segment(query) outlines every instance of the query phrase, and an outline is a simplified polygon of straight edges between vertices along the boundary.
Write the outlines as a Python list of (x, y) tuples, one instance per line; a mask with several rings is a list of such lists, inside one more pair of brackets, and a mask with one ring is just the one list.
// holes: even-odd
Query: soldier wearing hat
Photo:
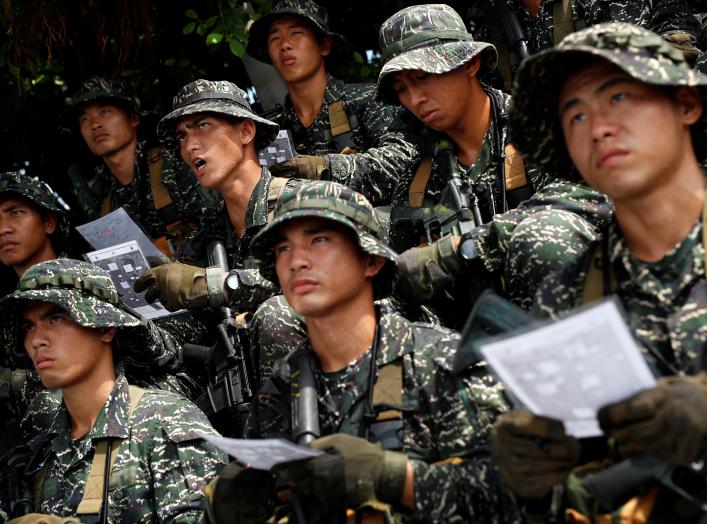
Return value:
[(121, 308), (119, 296), (108, 274), (97, 266), (70, 259), (57, 259), (34, 265), (23, 274), (18, 289), (2, 300), (13, 304), (20, 312), (24, 346), (46, 388), (61, 390), (63, 402), (47, 432), (29, 443), (37, 460), (26, 472), (34, 476), (36, 513), (60, 517), (103, 518), (105, 522), (130, 522), (183, 520), (197, 523), (201, 516), (199, 503), (203, 495), (200, 490), (224, 458), (223, 454), (202, 439), (202, 435), (214, 433), (204, 415), (190, 402), (174, 393), (131, 387), (116, 366), (122, 355), (115, 341), (122, 333), (142, 328), (142, 322)]
[(175, 158), (172, 151), (151, 144), (150, 135), (140, 136), (138, 129), (147, 127), (151, 114), (140, 110), (137, 100), (131, 95), (125, 82), (95, 77), (87, 80), (69, 101), (69, 106), (60, 119), (61, 128), (80, 135), (91, 153), (102, 160), (96, 167), (91, 177), (85, 177), (75, 165), (69, 170), (76, 197), (86, 220), (93, 220), (122, 206), (131, 217), (148, 232), (158, 246), (168, 255), (189, 229), (187, 223), (198, 224), (204, 208), (215, 205), (215, 197), (202, 190), (192, 172)]
[[(503, 499), (485, 451), (488, 427), (505, 406), (493, 381), (480, 365), (455, 375), (451, 366), (459, 339), (455, 333), (428, 324), (412, 323), (395, 314), (380, 314), (373, 301), (389, 295), (396, 256), (385, 243), (383, 230), (370, 203), (361, 195), (338, 183), (319, 181), (306, 184), (280, 200), (273, 221), (254, 238), (252, 248), (265, 278), (277, 278), (290, 307), (306, 320), (307, 339), (276, 366), (276, 370), (260, 391), (251, 413), (248, 432), (255, 437), (283, 437), (303, 443), (313, 439), (310, 446), (327, 452), (313, 459), (277, 465), (275, 473), (304, 496), (304, 521), (311, 522), (311, 510), (325, 508), (321, 522), (335, 522), (349, 507), (364, 513), (366, 508), (406, 515), (405, 522), (435, 522), (466, 521), (501, 522), (513, 515), (513, 504)], [(210, 515), (215, 522), (238, 522), (260, 502), (260, 514), (266, 511), (273, 480), (269, 473), (250, 470), (233, 463), (213, 485)], [(308, 417), (299, 401), (306, 386), (316, 391), (309, 417), (317, 423), (302, 433), (299, 418), (293, 423), (291, 414)], [(311, 383), (303, 378), (311, 371)]]
[(267, 14), (254, 22), (250, 30), (246, 49), (251, 56), (273, 65), (286, 84), (288, 91), (282, 110), (274, 119), (283, 128), (291, 131), (298, 157), (271, 167), (276, 176), (334, 180), (347, 185), (364, 194), (376, 205), (386, 205), (401, 173), (419, 154), (400, 134), (388, 128), (398, 115), (395, 108), (376, 102), (373, 86), (362, 84), (346, 84), (328, 73), (326, 62), (344, 54), (345, 40), (340, 34), (330, 31), (327, 11), (312, 0), (278, 0)]
[[(296, 186), (299, 181), (272, 177), (269, 171), (258, 163), (257, 151), (270, 143), (277, 135), (278, 125), (257, 115), (251, 110), (246, 93), (231, 82), (199, 79), (183, 87), (174, 98), (173, 110), (158, 123), (158, 134), (161, 139), (177, 148), (182, 159), (190, 167), (202, 186), (221, 194), (222, 201), (214, 213), (205, 216), (199, 230), (180, 249), (178, 257), (183, 263), (172, 263), (149, 270), (136, 281), (135, 290), (147, 290), (146, 297), (150, 300), (157, 298), (171, 311), (186, 307), (193, 309), (216, 308), (226, 303), (239, 312), (252, 311), (263, 301), (277, 292), (277, 285), (261, 277), (249, 252), (250, 239), (269, 221), (269, 215), (282, 194)], [(209, 246), (215, 241), (223, 243), (231, 272), (226, 274), (220, 267), (210, 267)]]
[[(599, 469), (620, 463), (602, 477), (588, 477), (597, 467), (574, 468), (584, 462), (580, 442), (566, 435), (561, 423), (520, 411), (503, 416), (495, 426), (494, 450), (502, 475), (510, 487), (537, 513), (547, 510), (554, 484), (567, 486), (566, 507), (581, 523), (616, 517), (634, 508), (653, 522), (696, 522), (703, 514), (704, 472), (688, 466), (704, 460), (707, 431), (707, 390), (703, 354), (707, 338), (707, 292), (705, 278), (705, 228), (706, 206), (704, 173), (706, 116), (704, 106), (707, 77), (692, 71), (682, 54), (653, 33), (622, 22), (594, 26), (566, 37), (556, 48), (539, 53), (524, 63), (518, 74), (511, 117), (512, 129), (524, 129), (517, 142), (519, 150), (540, 166), (560, 172), (577, 171), (586, 184), (604, 192), (614, 200), (615, 213), (607, 226), (567, 244), (566, 251), (576, 253), (564, 267), (545, 273), (542, 262), (550, 255), (535, 241), (520, 251), (522, 274), (534, 286), (534, 313), (554, 316), (609, 293), (615, 293), (625, 309), (627, 321), (649, 364), (662, 376), (655, 387), (600, 410), (597, 417), (611, 447)], [(641, 475), (619, 476), (619, 471), (637, 472), (638, 464)], [(548, 231), (556, 227), (552, 219), (541, 224)]]

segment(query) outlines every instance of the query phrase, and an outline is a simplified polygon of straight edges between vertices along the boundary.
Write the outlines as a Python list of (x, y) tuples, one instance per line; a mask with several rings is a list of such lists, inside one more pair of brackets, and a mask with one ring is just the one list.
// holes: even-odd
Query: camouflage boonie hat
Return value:
[(38, 206), (57, 214), (57, 230), (62, 239), (68, 239), (70, 226), (67, 211), (59, 203), (53, 191), (47, 183), (16, 171), (0, 173), (0, 200), (4, 197), (6, 193), (14, 193), (29, 200)]
[(80, 109), (83, 105), (100, 100), (111, 101), (131, 112), (138, 114), (142, 117), (155, 115), (154, 113), (141, 111), (139, 101), (132, 94), (126, 82), (120, 79), (109, 79), (98, 77), (92, 77), (83, 83), (77, 93), (67, 100), (67, 108), (61, 115), (58, 123), (61, 130), (68, 133), (72, 133), (78, 130), (78, 118)]
[(461, 66), (479, 54), (483, 53), (480, 71), (480, 76), (495, 69), (498, 61), (496, 49), (492, 44), (474, 40), (459, 14), (449, 6), (444, 4), (429, 4), (408, 7), (399, 11), (384, 22), (379, 30), (379, 44), (382, 51), (381, 59), (382, 67), (378, 77), (377, 86), (378, 98), (389, 103), (399, 103), (398, 98), (392, 91), (389, 80), (392, 73), (408, 70), (420, 70), (433, 74), (441, 74), (449, 72)]
[(268, 51), (268, 39), (270, 27), (274, 20), (287, 16), (300, 16), (307, 20), (321, 36), (327, 36), (333, 39), (333, 50), (346, 48), (346, 41), (341, 34), (330, 31), (327, 10), (311, 0), (281, 0), (275, 2), (270, 12), (257, 20), (252, 24), (249, 30), (246, 48), (248, 54), (265, 63), (271, 63)]
[(259, 150), (271, 143), (275, 138), (279, 130), (279, 125), (254, 113), (248, 101), (247, 94), (234, 83), (227, 81), (214, 81), (202, 79), (198, 79), (181, 88), (173, 100), (173, 110), (159, 121), (157, 128), (158, 137), (163, 142), (174, 145), (174, 131), (179, 120), (188, 115), (210, 112), (240, 118), (245, 118), (253, 120), (256, 126), (256, 132), (255, 147)]
[(334, 221), (347, 227), (355, 233), (360, 247), (366, 253), (384, 258), (388, 261), (374, 279), (374, 291), (377, 299), (386, 297), (390, 294), (392, 286), (392, 272), (397, 263), (397, 254), (384, 242), (385, 234), (374, 209), (365, 197), (347, 186), (332, 181), (317, 181), (304, 184), (292, 191), (284, 194), (277, 204), (272, 222), (266, 225), (252, 240), (250, 249), (254, 257), (260, 261), (259, 268), (261, 274), (270, 281), (277, 282), (274, 247), (277, 236), (278, 227), (285, 222), (300, 217), (320, 217)]
[[(577, 61), (582, 55), (602, 58), (617, 66), (636, 80), (655, 86), (694, 86), (699, 87), (705, 101), (707, 77), (692, 70), (679, 50), (673, 47), (656, 34), (645, 29), (627, 23), (613, 22), (593, 26), (567, 36), (554, 48), (543, 51), (525, 60), (520, 67), (515, 79), (509, 121), (514, 143), (520, 152), (545, 171), (566, 178), (579, 178), (578, 174), (568, 154), (558, 115), (557, 105), (560, 92), (568, 76), (577, 69)], [(692, 128), (693, 141), (698, 160), (707, 159), (707, 110), (699, 121)]]
[(66, 311), (76, 324), (89, 328), (124, 327), (135, 327), (141, 325), (140, 320), (120, 308), (120, 297), (110, 277), (106, 271), (95, 265), (74, 259), (59, 258), (37, 264), (27, 269), (20, 279), (17, 290), (1, 299), (0, 303), (14, 302), (27, 300), (52, 303)]

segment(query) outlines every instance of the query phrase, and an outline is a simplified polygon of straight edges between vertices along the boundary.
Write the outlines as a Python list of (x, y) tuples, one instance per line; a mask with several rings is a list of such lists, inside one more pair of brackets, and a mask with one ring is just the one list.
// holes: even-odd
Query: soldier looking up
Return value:
[(73, 166), (70, 172), (75, 194), (85, 219), (93, 220), (122, 206), (135, 222), (145, 229), (161, 250), (168, 255), (189, 229), (187, 223), (198, 224), (205, 207), (215, 206), (215, 197), (202, 190), (191, 171), (176, 158), (171, 151), (151, 145), (149, 137), (138, 133), (142, 119), (149, 115), (140, 111), (136, 99), (130, 95), (124, 81), (93, 78), (85, 82), (69, 103), (69, 107), (61, 117), (60, 123), (65, 130), (80, 134), (91, 153), (101, 159), (89, 180)]
[(156, 390), (145, 390), (131, 386), (115, 367), (122, 354), (113, 343), (118, 332), (140, 329), (141, 321), (119, 308), (119, 296), (108, 274), (97, 266), (70, 259), (56, 259), (33, 266), (23, 274), (17, 291), (1, 300), (11, 303), (20, 310), (24, 345), (45, 387), (62, 391), (63, 401), (48, 431), (29, 442), (40, 462), (27, 469), (33, 472), (35, 489), (35, 512), (60, 517), (79, 516), (113, 522), (198, 522), (201, 517), (202, 488), (225, 457), (200, 437), (214, 432), (204, 415), (190, 402), (175, 394)]
[[(593, 490), (582, 479), (597, 468), (586, 468), (570, 473), (580, 462), (580, 443), (565, 434), (561, 424), (523, 412), (513, 412), (500, 419), (496, 425), (495, 451), (503, 477), (544, 523), (551, 518), (541, 510), (548, 510), (550, 494), (555, 483), (567, 486), (566, 505), (592, 521), (606, 519), (600, 514), (645, 507), (653, 522), (695, 522), (705, 515), (697, 503), (704, 496), (688, 487), (681, 495), (660, 479), (693, 478), (691, 485), (704, 485), (704, 472), (686, 467), (704, 459), (707, 433), (707, 392), (703, 354), (707, 338), (707, 309), (705, 273), (705, 179), (700, 163), (707, 155), (705, 137), (707, 118), (704, 108), (707, 77), (692, 71), (681, 53), (650, 32), (628, 24), (612, 23), (595, 26), (566, 37), (557, 47), (530, 58), (519, 70), (511, 116), (511, 128), (524, 130), (518, 141), (519, 150), (540, 165), (562, 172), (575, 168), (587, 184), (606, 193), (615, 203), (615, 214), (607, 226), (566, 244), (566, 250), (576, 254), (566, 266), (546, 273), (542, 261), (550, 255), (538, 242), (528, 242), (517, 252), (534, 289), (534, 313), (555, 316), (613, 292), (626, 310), (626, 319), (648, 363), (662, 376), (655, 387), (600, 410), (597, 417), (612, 449), (602, 467), (623, 459), (658, 460), (643, 470), (652, 473), (629, 485), (618, 483), (608, 491), (598, 483)], [(557, 224), (548, 215), (540, 226), (551, 231)]]
[(401, 173), (419, 154), (399, 133), (387, 129), (398, 115), (395, 108), (376, 102), (373, 86), (362, 84), (346, 84), (330, 75), (327, 70), (327, 60), (336, 55), (341, 57), (346, 42), (341, 35), (330, 30), (326, 10), (311, 0), (277, 0), (270, 12), (253, 23), (249, 33), (247, 51), (251, 56), (273, 65), (286, 84), (288, 91), (281, 113), (275, 118), (281, 129), (291, 130), (298, 157), (271, 167), (276, 176), (296, 177), (311, 179), (328, 179), (348, 185), (366, 196), (376, 205), (386, 205)]
[[(282, 198), (272, 222), (253, 239), (252, 252), (261, 262), (260, 271), (268, 278), (277, 278), (291, 308), (305, 319), (308, 338), (282, 361), (256, 398), (249, 425), (251, 436), (302, 439), (290, 418), (306, 370), (311, 371), (316, 394), (310, 414), (315, 419), (323, 437), (311, 442), (313, 448), (330, 451), (314, 459), (277, 466), (277, 474), (307, 496), (306, 505), (311, 509), (326, 507), (331, 514), (321, 522), (335, 522), (333, 515), (343, 515), (346, 508), (381, 507), (381, 502), (390, 505), (384, 512), (405, 513), (404, 522), (442, 522), (459, 521), (506, 522), (513, 513), (513, 503), (504, 499), (485, 451), (488, 425), (505, 408), (497, 387), (481, 366), (454, 375), (450, 368), (460, 338), (455, 333), (426, 324), (412, 323), (395, 314), (380, 314), (373, 301), (389, 295), (396, 256), (383, 241), (383, 230), (370, 203), (361, 195), (338, 183), (319, 181), (306, 184)], [(244, 470), (235, 462), (215, 484), (211, 516), (218, 522), (236, 522), (259, 503), (267, 511), (266, 489), (256, 500), (244, 495), (255, 490), (239, 491), (248, 479), (267, 487), (270, 473)]]

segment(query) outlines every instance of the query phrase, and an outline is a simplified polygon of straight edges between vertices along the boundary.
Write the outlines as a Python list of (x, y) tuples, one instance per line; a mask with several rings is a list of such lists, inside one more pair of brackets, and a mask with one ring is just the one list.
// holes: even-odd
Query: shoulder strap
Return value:
[(604, 295), (604, 284), (603, 249), (601, 243), (596, 245), (592, 254), (585, 278), (582, 303), (585, 304), (601, 299)]
[(420, 163), (417, 169), (414, 177), (409, 189), (409, 206), (418, 208), (422, 207), (427, 184), (430, 178), (432, 169), (432, 158), (429, 156), (425, 156)]
[(504, 173), (506, 190), (509, 191), (528, 185), (528, 181), (526, 175), (523, 158), (522, 157), (511, 143), (506, 143), (504, 147), (504, 162), (505, 168)]
[(162, 174), (163, 158), (161, 146), (148, 150), (148, 159), (151, 189), (155, 208), (159, 210), (169, 205), (173, 202), (168, 190), (162, 182)]
[[(95, 449), (94, 458), (89, 471), (83, 497), (77, 509), (77, 515), (96, 514), (100, 512), (103, 502), (105, 484), (110, 482), (110, 474), (114, 465), (118, 450), (124, 439), (105, 439), (98, 442)], [(144, 389), (130, 385), (129, 390), (130, 402), (128, 416), (129, 423), (138, 404), (145, 393)], [(106, 467), (106, 460), (109, 455), (109, 467)], [(109, 442), (111, 447), (110, 453), (108, 453)], [(108, 474), (106, 479), (106, 470)]]
[(338, 100), (330, 103), (328, 106), (328, 111), (330, 127), (332, 137), (336, 137), (336, 136), (351, 132), (352, 128), (345, 110), (343, 100)]
[[(377, 379), (373, 387), (373, 406), (384, 404), (398, 406), (402, 405), (403, 379), (403, 370), (402, 359), (399, 359), (379, 368)], [(376, 422), (402, 418), (402, 414), (399, 410), (384, 410), (377, 414)]]
[(274, 216), (274, 211), (277, 203), (285, 192), (286, 186), (288, 179), (281, 177), (272, 177), (268, 190), (267, 200), (268, 216), (268, 222), (271, 222)]
[(562, 39), (569, 34), (575, 31), (574, 17), (572, 11), (572, 0), (555, 0), (553, 3), (553, 23), (554, 41), (555, 45), (559, 44)]
[(100, 217), (104, 216), (110, 212), (110, 192), (103, 200), (101, 204)]

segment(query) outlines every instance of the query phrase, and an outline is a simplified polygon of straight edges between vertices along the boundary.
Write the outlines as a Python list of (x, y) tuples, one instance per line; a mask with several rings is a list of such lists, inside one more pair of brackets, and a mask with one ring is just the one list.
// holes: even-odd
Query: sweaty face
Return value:
[(105, 331), (100, 329), (87, 328), (80, 326), (73, 321), (66, 311), (53, 304), (43, 302), (29, 301), (24, 304), (21, 325), (24, 336), (24, 346), (36, 369), (44, 386), (49, 389), (66, 388), (81, 382), (91, 375), (92, 371), (101, 365), (112, 364), (112, 355), (109, 347), (104, 346), (105, 336), (111, 341), (116, 330)]
[[(699, 97), (693, 100), (699, 107), (697, 113), (686, 112), (684, 105), (661, 89), (636, 80), (605, 60), (599, 60), (573, 74), (566, 81), (558, 99), (558, 113), (570, 157), (587, 183), (617, 201), (639, 197), (667, 183), (691, 147), (689, 127), (700, 115)], [(686, 88), (679, 88), (688, 99), (693, 92)]]
[(272, 63), (280, 75), (286, 83), (292, 83), (304, 81), (325, 70), (324, 57), (331, 53), (331, 41), (328, 37), (320, 41), (312, 28), (301, 18), (296, 16), (279, 18), (271, 24), (268, 39), (268, 52)]
[(244, 147), (253, 139), (244, 140), (242, 127), (244, 122), (233, 123), (227, 119), (211, 113), (202, 113), (185, 117), (176, 127), (176, 138), (178, 142), (181, 157), (192, 169), (201, 185), (210, 189), (218, 190), (226, 184), (244, 157)]
[(130, 115), (119, 107), (108, 103), (91, 103), (82, 107), (79, 114), (79, 127), (82, 137), (93, 154), (99, 156), (106, 156), (117, 152), (126, 147), (130, 144), (137, 141), (137, 130), (140, 120), (138, 115)]
[(283, 294), (294, 311), (305, 317), (320, 317), (332, 315), (358, 301), (372, 301), (372, 278), (383, 267), (383, 259), (363, 253), (352, 235), (345, 227), (330, 220), (313, 217), (304, 217), (287, 222), (280, 227), (281, 240), (275, 245), (276, 269)]
[(33, 203), (26, 199), (18, 196), (0, 199), (0, 262), (8, 266), (12, 266), (21, 271), (32, 265), (55, 257), (49, 236), (56, 230), (56, 217), (52, 212), (44, 219)]
[(431, 74), (420, 70), (402, 71), (393, 74), (391, 80), (392, 89), (396, 93), (401, 104), (407, 108), (414, 116), (433, 129), (443, 132), (459, 127), (466, 115), (465, 111), (470, 103), (472, 95), (469, 82), (469, 71), (463, 66), (452, 71), (442, 74)]

